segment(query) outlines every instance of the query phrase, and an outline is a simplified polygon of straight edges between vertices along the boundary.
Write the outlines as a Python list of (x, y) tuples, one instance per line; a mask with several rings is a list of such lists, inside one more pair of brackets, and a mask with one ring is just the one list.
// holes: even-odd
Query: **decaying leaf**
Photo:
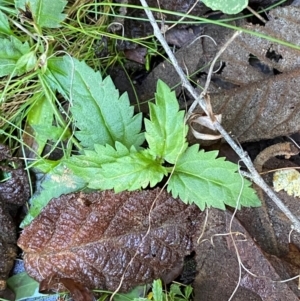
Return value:
[[(232, 300), (240, 301), (249, 300), (261, 301), (288, 300), (297, 301), (300, 295), (296, 281), (280, 282), (295, 275), (283, 262), (274, 256), (267, 256), (254, 241), (249, 234), (236, 218), (231, 221), (232, 215), (227, 211), (220, 211), (215, 209), (211, 209), (208, 214), (208, 219), (204, 223), (204, 216), (202, 216), (203, 222), (206, 226), (203, 234), (195, 251), (197, 264), (199, 271), (194, 283), (194, 300), (200, 301), (209, 300), (228, 301), (234, 290), (237, 284), (239, 284), (238, 290), (236, 291)], [(238, 250), (239, 259), (247, 270), (242, 269), (239, 277), (239, 264), (236, 251)], [(235, 240), (236, 250), (233, 244), (232, 239)]]
[(0, 183), (0, 199), (7, 204), (18, 205), (23, 205), (29, 198), (29, 186), (28, 177), (25, 171), (23, 170), (21, 162), (19, 159), (13, 158), (11, 157), (9, 149), (5, 145), (0, 145), (0, 176), (3, 177), (2, 181)]
[[(224, 80), (240, 85), (244, 85), (250, 83), (259, 81), (268, 78), (273, 73), (268, 71), (274, 69), (281, 72), (288, 72), (298, 69), (300, 65), (299, 50), (288, 47), (269, 40), (245, 33), (241, 33), (226, 50), (221, 57), (221, 59), (225, 65), (219, 77)], [(267, 36), (275, 38), (279, 40), (297, 45), (300, 43), (300, 24), (299, 20), (300, 8), (293, 6), (282, 7), (277, 8), (269, 12), (269, 21), (263, 26), (249, 24), (245, 24), (245, 28)], [(255, 57), (259, 61), (253, 61)]]
[(13, 220), (9, 214), (4, 208), (0, 207), (0, 265), (0, 291), (5, 290), (6, 286), (6, 280), (13, 266), (14, 259), (16, 258), (17, 252), (16, 239), (17, 241), (16, 232), (16, 226), (13, 221)]
[[(226, 50), (221, 57), (224, 66), (219, 75), (214, 75), (214, 83), (220, 83), (227, 88), (233, 84), (237, 88), (211, 94), (211, 101), (215, 114), (223, 114), (222, 123), (225, 129), (233, 134), (241, 142), (273, 138), (277, 136), (287, 135), (300, 131), (299, 116), (299, 103), (298, 98), (299, 92), (299, 70), (300, 62), (299, 57), (300, 51), (247, 33), (241, 33)], [(245, 28), (283, 41), (299, 45), (300, 39), (300, 24), (299, 20), (300, 8), (290, 6), (274, 9), (269, 13), (270, 19), (264, 26), (245, 24)], [(256, 58), (258, 66), (250, 61)], [(228, 29), (221, 29), (227, 35)], [(278, 71), (283, 74), (275, 75)]]
[(25, 203), (29, 197), (29, 188), (28, 179), (26, 173), (21, 166), (20, 160), (11, 157), (10, 150), (5, 146), (0, 144), (0, 221), (0, 292), (1, 290), (0, 296), (4, 297), (9, 292), (6, 291), (6, 280), (12, 267), (17, 254), (17, 248), (16, 243), (17, 239), (16, 226), (14, 221), (11, 215), (15, 210), (19, 206)]
[(296, 197), (300, 197), (300, 174), (297, 170), (293, 169), (289, 169), (287, 170), (280, 170), (275, 172), (273, 176), (273, 180), (274, 190), (277, 192), (281, 190), (282, 190), (286, 191), (288, 195), (292, 195)]
[(300, 130), (300, 125), (299, 121), (300, 115), (299, 101), (298, 96), (300, 92), (300, 77), (299, 70), (271, 77), (261, 82), (257, 82), (238, 88), (216, 94), (211, 94), (211, 100), (213, 108), (215, 114), (223, 114), (222, 123), (225, 129), (233, 134), (240, 142), (251, 141), (262, 139), (270, 139), (279, 136), (289, 135)]
[[(26, 270), (30, 276), (40, 282), (51, 277), (72, 279), (88, 288), (100, 288), (115, 291), (124, 275), (121, 290), (125, 291), (140, 284), (148, 283), (157, 278), (167, 278), (170, 273), (181, 268), (184, 256), (188, 254), (193, 250), (192, 237), (195, 231), (197, 218), (199, 211), (195, 206), (187, 206), (177, 199), (173, 198), (164, 191), (160, 194), (160, 189), (135, 192), (124, 192), (116, 194), (111, 191), (106, 191), (88, 194), (80, 193), (65, 195), (51, 201), (34, 221), (24, 230), (17, 244), (24, 250), (24, 261)], [(56, 290), (66, 289), (64, 283), (58, 281), (52, 285), (51, 289)], [(151, 222), (149, 228), (149, 217)]]

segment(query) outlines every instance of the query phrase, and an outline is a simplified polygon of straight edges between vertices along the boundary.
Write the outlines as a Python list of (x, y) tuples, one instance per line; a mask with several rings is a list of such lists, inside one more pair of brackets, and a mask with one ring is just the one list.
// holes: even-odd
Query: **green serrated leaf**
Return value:
[(20, 227), (24, 227), (31, 223), (31, 222), (41, 211), (48, 203), (52, 198), (57, 197), (61, 195), (77, 191), (87, 186), (87, 183), (84, 178), (75, 174), (71, 167), (68, 166), (68, 160), (62, 160), (54, 169), (47, 174), (44, 180), (41, 185), (41, 190), (34, 194), (30, 201), (31, 206), (28, 213), (22, 222)]
[(23, 43), (16, 38), (12, 36), (11, 35), (9, 39), (0, 39), (0, 77), (7, 76), (5, 75), (9, 75), (14, 72), (16, 73), (13, 75), (20, 75), (25, 72), (25, 68), (24, 70), (16, 70), (16, 65), (17, 61), (25, 54), (30, 52), (30, 48), (27, 42)]
[(129, 149), (132, 145), (138, 147), (144, 142), (144, 136), (141, 132), (142, 117), (140, 113), (134, 116), (134, 109), (130, 105), (127, 94), (123, 94), (120, 98), (118, 92), (109, 76), (103, 80), (99, 72), (95, 72), (85, 63), (66, 56), (62, 58), (53, 58), (48, 61), (48, 69), (44, 76), (49, 84), (69, 99), (72, 104), (71, 110), (76, 122), (76, 126), (81, 130), (76, 132), (76, 137), (80, 140), (83, 147), (92, 150), (95, 144), (99, 144), (103, 145), (108, 144), (114, 146), (116, 141), (122, 142)]
[(193, 291), (193, 287), (191, 285), (187, 285), (189, 286), (186, 286), (184, 290), (185, 297), (188, 301), (191, 296)]
[(114, 147), (111, 146), (107, 144), (106, 146), (100, 145), (95, 144), (95, 151), (86, 150), (84, 151), (84, 155), (79, 156), (75, 156), (81, 160), (91, 162), (92, 164), (96, 164), (99, 168), (102, 164), (108, 163), (115, 162), (115, 160), (122, 157), (127, 156), (131, 153), (130, 152), (128, 148), (122, 144), (118, 142), (116, 142)]
[(160, 165), (147, 150), (138, 152), (133, 148), (131, 148), (129, 155), (121, 157), (115, 160), (115, 162), (103, 164), (94, 179), (93, 178), (87, 187), (94, 189), (114, 189), (116, 193), (126, 190), (132, 191), (147, 187), (150, 183), (150, 187), (153, 187), (162, 180), (163, 176), (167, 174), (166, 168)]
[(237, 14), (247, 7), (248, 3), (248, 0), (202, 0), (202, 1), (205, 5), (209, 7), (213, 10), (219, 10), (226, 14)]
[(174, 164), (180, 154), (184, 152), (187, 147), (186, 136), (188, 128), (184, 121), (184, 111), (179, 111), (179, 106), (174, 92), (171, 92), (170, 88), (163, 82), (160, 79), (157, 84), (157, 91), (155, 96), (157, 104), (149, 103), (150, 115), (150, 120), (145, 119), (145, 124), (146, 130), (145, 137), (148, 143), (151, 152), (155, 155), (166, 160), (168, 163)]
[[(69, 193), (80, 190), (89, 186), (89, 183), (97, 179), (101, 167), (104, 163), (106, 164), (114, 162), (120, 157), (129, 156), (130, 152), (125, 146), (117, 142), (114, 148), (109, 145), (104, 146), (100, 145), (95, 145), (95, 151), (86, 150), (83, 155), (75, 155), (67, 159), (63, 159), (58, 165), (52, 165), (56, 162), (41, 161), (41, 165), (37, 164), (36, 168), (48, 169), (48, 172), (44, 180), (41, 185), (41, 191), (35, 194), (30, 201), (31, 206), (29, 212), (21, 224), (21, 227), (24, 227), (30, 223), (48, 203), (52, 198), (57, 197), (63, 194)], [(53, 167), (50, 171), (51, 166)]]
[(45, 0), (15, 0), (15, 7), (24, 11), (29, 9), (32, 15), (34, 23), (41, 28), (45, 27), (48, 28), (57, 28), (60, 26), (60, 22), (66, 18), (66, 14), (61, 14), (66, 5), (68, 1), (60, 0), (51, 1)]
[(9, 278), (7, 281), (8, 286), (12, 289), (15, 294), (15, 298), (14, 300), (18, 301), (30, 298), (34, 298), (43, 297), (47, 296), (47, 295), (39, 293), (39, 283), (30, 277), (28, 275), (26, 272), (22, 272)]
[(163, 297), (164, 293), (163, 295), (162, 285), (162, 281), (159, 279), (153, 281), (152, 289), (153, 295), (153, 300), (156, 301), (163, 301)]
[(181, 156), (177, 162), (174, 172), (171, 177), (168, 186), (168, 191), (171, 191), (174, 197), (178, 196), (186, 203), (195, 203), (202, 211), (207, 207), (213, 207), (225, 210), (225, 204), (236, 208), (242, 184), (243, 188), (238, 208), (242, 205), (247, 207), (252, 206), (260, 206), (261, 204), (254, 190), (248, 186), (252, 185), (248, 180), (244, 179), (244, 186), (241, 177), (237, 172), (237, 165), (220, 158), (216, 159), (217, 153), (216, 151), (209, 152), (199, 151), (199, 145), (193, 145)]
[(6, 15), (7, 14), (4, 14), (0, 9), (0, 33), (8, 35), (11, 35), (13, 33), (9, 25), (8, 19)]
[(175, 283), (173, 283), (172, 285), (171, 283), (170, 292), (171, 293), (174, 295), (172, 296), (184, 296), (182, 293), (179, 285)]

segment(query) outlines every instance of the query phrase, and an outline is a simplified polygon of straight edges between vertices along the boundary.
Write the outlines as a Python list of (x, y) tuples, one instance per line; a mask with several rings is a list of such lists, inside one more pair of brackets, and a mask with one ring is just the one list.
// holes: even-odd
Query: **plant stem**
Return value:
[(239, 147), (231, 137), (211, 113), (209, 109), (207, 100), (203, 97), (197, 93), (188, 80), (187, 77), (179, 65), (173, 53), (165, 40), (147, 3), (145, 0), (140, 0), (143, 7), (154, 30), (154, 34), (161, 44), (165, 50), (176, 71), (180, 77), (182, 84), (191, 94), (194, 98), (197, 105), (198, 103), (206, 114), (206, 115), (211, 117), (211, 121), (214, 126), (220, 133), (231, 147), (236, 152), (247, 167), (251, 175), (252, 180), (265, 191), (265, 192), (275, 203), (279, 208), (290, 220), (293, 224), (295, 230), (300, 233), (300, 223), (299, 221), (277, 196), (273, 191), (265, 182), (256, 170), (250, 158), (246, 152), (240, 147)]

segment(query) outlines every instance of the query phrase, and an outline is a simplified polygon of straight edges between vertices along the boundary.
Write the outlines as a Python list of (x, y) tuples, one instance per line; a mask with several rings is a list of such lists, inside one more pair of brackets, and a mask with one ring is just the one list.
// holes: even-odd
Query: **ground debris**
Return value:
[(0, 253), (0, 297), (6, 298), (8, 294), (6, 286), (6, 280), (13, 266), (14, 261), (17, 255), (17, 247), (16, 242), (17, 240), (16, 225), (12, 215), (14, 216), (16, 209), (27, 201), (29, 197), (29, 185), (27, 175), (23, 168), (20, 160), (12, 157), (9, 148), (3, 145), (0, 145), (0, 174), (1, 178), (0, 185), (0, 246), (1, 244)]
[[(263, 252), (250, 236), (245, 229), (235, 217), (231, 225), (230, 222), (232, 216), (230, 212), (222, 211), (215, 209), (210, 209), (208, 213), (208, 218), (204, 232), (195, 250), (196, 254), (196, 259), (199, 272), (194, 282), (195, 301), (210, 300), (227, 301), (234, 291), (237, 284), (239, 284), (238, 289), (231, 300), (239, 301), (246, 300), (261, 301), (290, 300), (297, 301), (300, 295), (297, 285), (297, 281), (293, 281), (282, 283), (281, 281), (297, 275), (285, 261)], [(248, 271), (242, 268), (240, 278), (238, 272), (239, 268), (238, 255), (241, 262)], [(233, 244), (232, 239), (235, 241), (236, 249)]]

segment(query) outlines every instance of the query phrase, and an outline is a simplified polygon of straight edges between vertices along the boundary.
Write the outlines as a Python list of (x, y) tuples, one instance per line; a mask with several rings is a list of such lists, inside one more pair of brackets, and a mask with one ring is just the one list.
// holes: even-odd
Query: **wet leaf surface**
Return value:
[[(181, 201), (173, 198), (164, 191), (159, 195), (159, 189), (136, 192), (123, 192), (115, 195), (112, 191), (106, 191), (88, 194), (80, 193), (65, 195), (51, 201), (38, 217), (25, 229), (17, 243), (25, 251), (24, 259), (26, 270), (30, 276), (40, 282), (53, 277), (57, 279), (70, 278), (88, 288), (99, 288), (113, 290), (117, 288), (123, 275), (121, 290), (126, 291), (135, 286), (146, 283), (158, 278), (167, 278), (171, 274), (174, 278), (181, 272), (184, 256), (189, 254), (193, 251), (192, 237), (195, 232), (199, 210), (192, 206), (187, 206)], [(55, 290), (66, 289), (65, 284), (58, 280), (48, 287)], [(149, 229), (149, 215), (152, 223)]]

